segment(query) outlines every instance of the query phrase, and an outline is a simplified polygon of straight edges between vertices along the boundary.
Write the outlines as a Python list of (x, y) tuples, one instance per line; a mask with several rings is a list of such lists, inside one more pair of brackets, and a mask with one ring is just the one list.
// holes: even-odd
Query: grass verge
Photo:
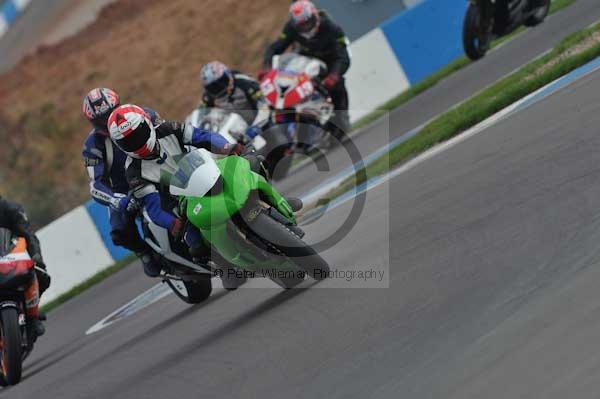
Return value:
[(117, 262), (113, 265), (99, 272), (83, 282), (77, 285), (67, 292), (60, 295), (60, 296), (41, 307), (40, 311), (47, 313), (73, 298), (93, 286), (99, 283), (115, 273), (123, 269), (135, 259), (135, 255), (131, 255)]
[[(462, 56), (457, 59), (401, 94), (384, 104), (377, 110), (355, 122), (353, 125), (354, 130), (362, 128), (383, 115), (405, 103), (438, 83), (438, 82), (470, 64), (472, 61), (465, 56)], [(552, 4), (549, 14), (555, 13), (573, 4), (577, 0), (555, 0)], [(512, 38), (528, 28), (521, 27), (511, 34), (496, 40), (492, 43), (492, 48), (496, 47)]]
[(407, 159), (457, 135), (533, 92), (600, 56), (600, 22), (591, 27), (572, 34), (563, 39), (550, 53), (528, 64), (512, 74), (494, 84), (475, 96), (431, 121), (416, 135), (357, 172), (343, 182), (319, 201), (319, 205), (326, 204), (334, 198), (348, 191), (371, 178), (386, 172), (393, 166)]

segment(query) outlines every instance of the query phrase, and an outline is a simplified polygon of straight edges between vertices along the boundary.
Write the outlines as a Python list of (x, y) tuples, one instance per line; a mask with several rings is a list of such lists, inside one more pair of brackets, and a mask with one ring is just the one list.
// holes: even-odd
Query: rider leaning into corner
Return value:
[(263, 71), (258, 75), (261, 81), (270, 68), (273, 56), (284, 53), (291, 45), (296, 44), (295, 51), (302, 55), (320, 59), (328, 66), (328, 73), (321, 82), (329, 90), (336, 112), (333, 122), (335, 126), (331, 131), (348, 133), (350, 129), (348, 111), (349, 103), (344, 76), (350, 66), (350, 57), (347, 47), (349, 42), (342, 28), (332, 21), (325, 11), (317, 9), (313, 3), (305, 0), (293, 2), (290, 8), (290, 17), (279, 38), (268, 47), (265, 53), (263, 64)]
[(211, 108), (215, 107), (239, 114), (249, 126), (245, 135), (250, 139), (254, 139), (258, 135), (266, 128), (270, 120), (270, 108), (263, 95), (258, 81), (237, 71), (232, 70), (222, 62), (214, 61), (204, 65), (201, 70), (201, 80), (204, 90), (201, 107)]
[[(93, 199), (108, 208), (109, 217), (111, 228), (111, 238), (114, 244), (125, 248), (135, 253), (141, 259), (146, 274), (151, 274), (157, 267), (151, 249), (142, 238), (135, 223), (136, 205), (127, 194), (129, 190), (125, 172), (125, 164), (127, 156), (121, 149), (113, 145), (108, 131), (107, 122), (112, 111), (121, 104), (119, 95), (111, 89), (103, 88), (97, 88), (90, 91), (84, 99), (83, 106), (84, 115), (94, 127), (85, 141), (82, 154), (90, 179), (90, 192)], [(151, 119), (155, 124), (159, 117), (154, 111), (146, 109)]]
[(39, 301), (42, 294), (50, 285), (51, 280), (46, 270), (46, 266), (43, 260), (41, 252), (41, 247), (38, 239), (31, 227), (23, 207), (17, 203), (0, 197), (0, 227), (8, 229), (17, 236), (25, 238), (27, 245), (27, 250), (31, 258), (35, 264), (35, 273), (29, 285), (25, 291), (26, 313), (30, 325), (37, 336), (42, 336), (45, 332), (45, 328), (40, 319), (39, 308)]
[[(190, 254), (195, 261), (205, 264), (210, 260), (210, 248), (204, 244), (200, 231), (191, 225), (186, 225), (172, 210), (177, 207), (177, 201), (169, 194), (169, 185), (165, 178), (169, 178), (177, 169), (177, 162), (187, 151), (186, 146), (208, 149), (214, 153), (226, 155), (234, 154), (239, 155), (243, 149), (242, 144), (230, 144), (219, 134), (178, 122), (159, 120), (154, 122), (145, 110), (135, 105), (123, 105), (113, 110), (108, 122), (109, 131), (113, 142), (129, 156), (126, 165), (127, 180), (132, 194), (155, 224), (166, 229), (177, 239), (183, 238), (189, 249)], [(162, 268), (158, 264), (157, 267), (146, 272), (155, 278), (160, 274)]]

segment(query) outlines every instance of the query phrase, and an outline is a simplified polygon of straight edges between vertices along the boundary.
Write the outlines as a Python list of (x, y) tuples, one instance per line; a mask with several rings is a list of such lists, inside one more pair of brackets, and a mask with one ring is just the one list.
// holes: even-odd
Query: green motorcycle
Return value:
[[(177, 169), (170, 178), (170, 193), (179, 199), (179, 214), (200, 230), (206, 243), (211, 247), (211, 259), (219, 267), (218, 271), (238, 275), (268, 277), (283, 288), (290, 288), (302, 282), (307, 274), (314, 279), (321, 280), (327, 277), (330, 269), (326, 261), (310, 246), (302, 240), (304, 233), (297, 225), (294, 213), (302, 204), (294, 204), (295, 208), (260, 174), (253, 171), (249, 160), (238, 156), (231, 156), (215, 160), (207, 150), (197, 149), (186, 154), (178, 161)], [(199, 299), (207, 298), (212, 288), (207, 287), (205, 277), (202, 283), (202, 293), (196, 292), (193, 296)], [(185, 274), (186, 266), (178, 267), (180, 277)], [(189, 303), (189, 296), (181, 296), (174, 287), (175, 292)], [(194, 287), (194, 281), (188, 283), (188, 289)]]

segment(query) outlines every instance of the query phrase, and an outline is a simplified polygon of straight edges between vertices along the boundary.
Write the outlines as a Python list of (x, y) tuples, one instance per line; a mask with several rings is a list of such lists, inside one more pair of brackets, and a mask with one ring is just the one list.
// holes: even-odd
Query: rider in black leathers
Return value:
[(35, 299), (36, 303), (34, 304), (35, 310), (34, 315), (30, 321), (37, 336), (44, 335), (45, 329), (38, 317), (37, 310), (37, 303), (42, 294), (50, 285), (51, 279), (46, 270), (46, 266), (41, 253), (41, 247), (38, 239), (31, 227), (24, 209), (20, 204), (0, 197), (0, 227), (8, 229), (14, 234), (25, 239), (27, 244), (27, 250), (31, 258), (34, 262), (36, 275), (39, 286), (39, 294)]
[(344, 132), (348, 133), (350, 128), (348, 113), (349, 104), (344, 75), (350, 67), (350, 56), (347, 48), (348, 40), (342, 28), (334, 22), (330, 18), (323, 10), (318, 10), (310, 1), (295, 1), (290, 8), (290, 19), (286, 24), (279, 38), (268, 47), (264, 56), (262, 77), (270, 67), (273, 56), (281, 54), (293, 44), (297, 47), (296, 52), (303, 55), (320, 59), (328, 65), (328, 75), (324, 77), (322, 82), (329, 91), (336, 110), (336, 116), (333, 123)]

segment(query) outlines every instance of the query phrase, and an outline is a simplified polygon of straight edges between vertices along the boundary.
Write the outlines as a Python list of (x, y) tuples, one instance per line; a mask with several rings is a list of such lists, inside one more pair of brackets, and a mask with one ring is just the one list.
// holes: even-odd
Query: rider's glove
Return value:
[(178, 241), (183, 237), (184, 229), (185, 225), (183, 221), (179, 218), (175, 218), (169, 229), (170, 234)]
[(126, 196), (128, 197), (121, 198), (119, 202), (119, 210), (123, 212), (126, 212), (132, 214), (136, 213), (140, 208), (138, 201), (132, 196)]
[(132, 214), (137, 213), (140, 209), (140, 205), (136, 198), (132, 196), (131, 196), (127, 204), (126, 210), (127, 212)]
[(261, 82), (264, 80), (270, 71), (269, 68), (265, 67), (257, 74), (258, 81)]
[(254, 138), (262, 133), (262, 129), (260, 127), (256, 126), (251, 126), (246, 130), (245, 135), (249, 137), (250, 139), (254, 139)]
[(330, 90), (334, 87), (336, 86), (340, 79), (340, 75), (338, 73), (332, 72), (323, 80), (323, 84), (326, 88)]

